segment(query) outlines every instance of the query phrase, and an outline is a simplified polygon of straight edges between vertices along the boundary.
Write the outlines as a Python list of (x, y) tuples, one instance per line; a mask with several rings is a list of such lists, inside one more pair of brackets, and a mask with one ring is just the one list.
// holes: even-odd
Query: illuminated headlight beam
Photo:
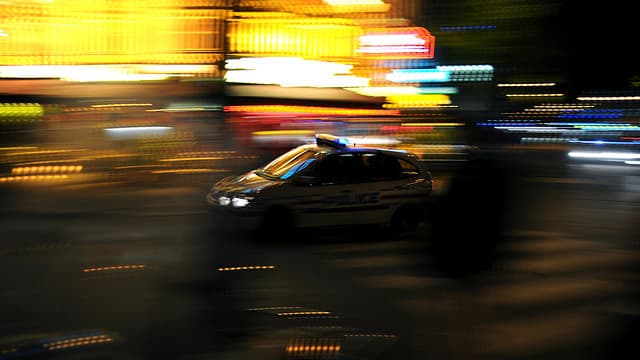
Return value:
[(574, 158), (600, 159), (617, 161), (628, 160), (640, 159), (640, 153), (616, 152), (590, 152), (576, 151), (568, 152), (568, 156)]
[(238, 208), (245, 207), (249, 204), (252, 199), (253, 198), (245, 198), (237, 197), (233, 197), (231, 200), (231, 202), (232, 206)]

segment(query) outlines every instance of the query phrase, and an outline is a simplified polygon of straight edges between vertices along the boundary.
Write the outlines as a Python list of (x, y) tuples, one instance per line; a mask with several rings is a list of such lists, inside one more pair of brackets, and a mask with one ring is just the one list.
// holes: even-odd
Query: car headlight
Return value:
[(233, 197), (231, 200), (231, 202), (232, 206), (238, 208), (242, 207), (246, 207), (250, 202), (253, 198), (247, 197)]
[(220, 196), (218, 199), (218, 203), (223, 206), (228, 206), (231, 202), (231, 198), (230, 198), (226, 196)]

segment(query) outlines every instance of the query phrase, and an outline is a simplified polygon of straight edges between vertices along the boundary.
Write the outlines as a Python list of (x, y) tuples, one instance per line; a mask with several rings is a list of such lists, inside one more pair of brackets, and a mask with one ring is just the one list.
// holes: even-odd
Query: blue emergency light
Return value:
[(349, 144), (349, 140), (347, 138), (341, 137), (336, 136), (328, 134), (316, 134), (315, 137), (317, 146), (321, 146), (324, 145), (336, 148), (340, 148), (345, 147)]

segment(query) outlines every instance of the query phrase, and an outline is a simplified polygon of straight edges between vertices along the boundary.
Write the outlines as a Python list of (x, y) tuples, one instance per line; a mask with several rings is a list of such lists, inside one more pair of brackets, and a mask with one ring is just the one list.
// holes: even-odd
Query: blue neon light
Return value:
[(640, 141), (616, 141), (596, 140), (574, 140), (569, 142), (574, 143), (591, 144), (598, 145), (636, 145), (640, 144)]

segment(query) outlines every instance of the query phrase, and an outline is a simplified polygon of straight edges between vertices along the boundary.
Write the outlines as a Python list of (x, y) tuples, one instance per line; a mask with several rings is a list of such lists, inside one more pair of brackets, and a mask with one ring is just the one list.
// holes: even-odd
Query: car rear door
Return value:
[(370, 182), (366, 181), (366, 172), (363, 166), (363, 159), (360, 153), (351, 152), (334, 154), (330, 155), (315, 167), (309, 174), (315, 177), (316, 181), (309, 189), (307, 197), (313, 204), (300, 209), (299, 214), (300, 222), (306, 225), (314, 226), (360, 224), (365, 224), (379, 221), (384, 206), (380, 202), (380, 193)]

